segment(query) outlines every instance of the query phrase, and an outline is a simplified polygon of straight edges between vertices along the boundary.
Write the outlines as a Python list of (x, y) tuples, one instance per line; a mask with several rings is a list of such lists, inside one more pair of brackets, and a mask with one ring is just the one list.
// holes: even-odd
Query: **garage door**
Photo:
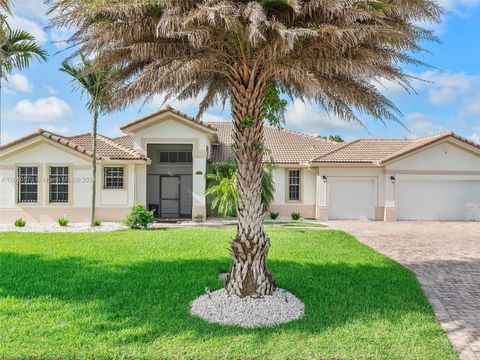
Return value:
[(374, 219), (376, 195), (376, 187), (373, 179), (345, 179), (337, 178), (333, 179), (329, 178), (328, 183), (329, 219)]
[(480, 220), (480, 181), (453, 181), (449, 180), (423, 181), (406, 181), (402, 180), (397, 182), (397, 219), (403, 220)]

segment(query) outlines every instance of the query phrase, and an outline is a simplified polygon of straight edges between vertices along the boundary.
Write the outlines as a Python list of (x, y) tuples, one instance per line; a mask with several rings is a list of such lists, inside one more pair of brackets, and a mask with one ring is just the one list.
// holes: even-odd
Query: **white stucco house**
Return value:
[[(274, 172), (275, 194), (271, 210), (280, 212), (281, 216), (289, 216), (293, 212), (300, 212), (303, 217), (321, 220), (336, 219), (367, 219), (383, 221), (410, 220), (480, 220), (480, 146), (451, 132), (413, 140), (395, 139), (363, 139), (342, 143), (338, 143), (299, 133), (267, 126), (265, 130), (265, 142), (276, 165)], [(131, 122), (121, 128), (125, 135), (115, 138), (98, 135), (97, 215), (102, 221), (123, 219), (133, 204), (139, 203), (155, 210), (158, 218), (185, 218), (204, 219), (207, 213), (205, 190), (205, 175), (207, 162), (226, 161), (230, 155), (232, 124), (227, 122), (201, 122), (187, 116), (170, 107), (166, 108)], [(37, 132), (0, 147), (0, 223), (11, 223), (21, 216), (29, 222), (52, 222), (63, 215), (72, 221), (87, 221), (89, 217), (91, 172), (91, 135), (63, 136), (40, 129)]]

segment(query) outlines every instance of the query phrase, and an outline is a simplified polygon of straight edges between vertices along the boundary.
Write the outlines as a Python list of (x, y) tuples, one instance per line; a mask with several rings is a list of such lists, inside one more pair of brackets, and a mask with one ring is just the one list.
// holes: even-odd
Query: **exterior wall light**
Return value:
[(326, 183), (327, 182), (327, 178), (324, 174), (324, 176), (322, 176), (323, 182)]
[(391, 175), (393, 176), (390, 176), (390, 181), (391, 179), (392, 184), (395, 184), (395, 179), (396, 181), (395, 176)]

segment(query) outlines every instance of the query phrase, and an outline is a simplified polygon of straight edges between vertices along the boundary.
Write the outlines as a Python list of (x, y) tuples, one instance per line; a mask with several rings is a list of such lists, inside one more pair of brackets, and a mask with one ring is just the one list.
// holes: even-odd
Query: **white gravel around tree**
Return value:
[(229, 295), (224, 288), (219, 290), (202, 295), (193, 301), (190, 310), (191, 314), (212, 323), (217, 323), (225, 325), (236, 325), (247, 328), (266, 326), (272, 326), (292, 321), (301, 317), (304, 315), (304, 303), (294, 295), (287, 291), (282, 289), (277, 289), (272, 295), (254, 299), (249, 297), (243, 298)]
[(63, 227), (56, 223), (28, 223), (23, 227), (17, 227), (12, 224), (0, 224), (0, 232), (106, 232), (123, 229), (126, 229), (127, 227), (119, 223), (115, 222), (103, 222), (100, 226), (90, 227), (90, 223), (69, 223), (67, 226)]

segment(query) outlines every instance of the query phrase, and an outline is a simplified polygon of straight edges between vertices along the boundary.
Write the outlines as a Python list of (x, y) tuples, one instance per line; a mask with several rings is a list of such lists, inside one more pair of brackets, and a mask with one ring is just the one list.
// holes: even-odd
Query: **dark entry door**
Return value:
[(178, 218), (180, 215), (180, 176), (162, 176), (160, 183), (160, 218)]

